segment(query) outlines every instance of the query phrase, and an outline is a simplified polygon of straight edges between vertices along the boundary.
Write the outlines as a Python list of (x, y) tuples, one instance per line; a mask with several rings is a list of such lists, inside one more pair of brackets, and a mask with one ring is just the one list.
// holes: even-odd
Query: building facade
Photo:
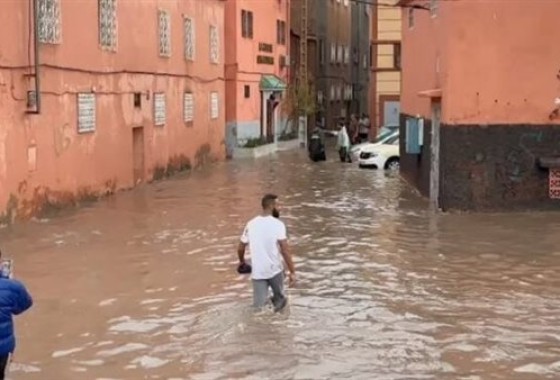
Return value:
[(247, 0), (226, 0), (225, 13), (225, 23), (227, 42), (225, 49), (227, 146), (230, 154), (236, 146), (241, 146), (253, 139), (265, 139), (272, 143), (286, 128), (286, 119), (283, 115), (281, 104), (286, 92), (289, 72), (289, 36), (288, 29), (290, 4), (290, 0), (261, 1)]
[(351, 34), (352, 42), (351, 46), (352, 62), (352, 97), (350, 109), (352, 113), (359, 115), (363, 113), (370, 114), (369, 92), (370, 86), (370, 78), (371, 56), (370, 48), (371, 44), (370, 33), (373, 6), (364, 2), (356, 2), (354, 1), (350, 3), (352, 7), (351, 14)]
[[(352, 36), (351, 32), (352, 10), (350, 0), (307, 0), (308, 14), (308, 40), (307, 63), (309, 81), (316, 94), (316, 116), (310, 119), (313, 126), (315, 121), (330, 129), (336, 128), (337, 119), (349, 117), (352, 98)], [(300, 58), (299, 44), (301, 36), (301, 11), (302, 1), (292, 1), (291, 22), (290, 26), (293, 45), (292, 50), (292, 64), (295, 70), (291, 80), (296, 81)]]
[(401, 1), (403, 8), (403, 74), (401, 125), (401, 174), (431, 200), (433, 205), (442, 209), (487, 210), (546, 209), (560, 209), (560, 143), (560, 50), (554, 48), (560, 38), (557, 17), (560, 12), (560, 3), (545, 1), (521, 2), (451, 2), (434, 0), (425, 8), (425, 2)]
[(371, 64), (370, 103), (372, 125), (377, 129), (385, 125), (399, 125), (400, 112), (401, 70), (401, 9), (397, 5), (397, 0), (393, 0), (381, 4), (377, 4), (375, 10), (372, 14), (371, 32), (372, 36), (371, 53)]
[(34, 8), (31, 1), (4, 0), (0, 14), (1, 46), (0, 63), (0, 222), (11, 222), (14, 218), (35, 215), (52, 206), (56, 207), (95, 197), (163, 176), (167, 173), (200, 165), (209, 160), (224, 158), (225, 111), (223, 105), (225, 87), (224, 78), (224, 2), (217, 0), (162, 1), (152, 0), (136, 1), (106, 0), (79, 2), (72, 0), (37, 0)]

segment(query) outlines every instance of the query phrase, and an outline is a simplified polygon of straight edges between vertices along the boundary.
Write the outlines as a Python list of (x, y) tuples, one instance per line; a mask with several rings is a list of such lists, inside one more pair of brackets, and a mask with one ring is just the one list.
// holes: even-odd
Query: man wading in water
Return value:
[[(273, 295), (271, 299), (275, 311), (280, 311), (286, 306), (287, 300), (284, 291), (284, 271), (283, 258), (289, 271), (289, 282), (292, 286), (295, 281), (295, 270), (287, 240), (286, 226), (279, 218), (279, 213), (276, 195), (268, 194), (263, 197), (261, 202), (263, 213), (248, 222), (241, 237), (238, 249), (239, 265), (238, 272), (249, 271), (242, 268), (251, 268), (253, 288), (254, 307), (259, 309), (265, 306), (269, 300), (269, 286), (272, 290)], [(248, 267), (244, 260), (247, 244), (250, 250), (252, 261), (252, 267)]]

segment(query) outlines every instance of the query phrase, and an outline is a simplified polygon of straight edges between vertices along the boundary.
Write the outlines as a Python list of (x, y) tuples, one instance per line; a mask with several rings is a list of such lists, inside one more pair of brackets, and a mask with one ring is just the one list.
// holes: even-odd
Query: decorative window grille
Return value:
[(155, 93), (154, 96), (154, 126), (164, 126), (166, 123), (166, 98), (164, 93)]
[(117, 48), (117, 0), (99, 0), (98, 4), (99, 22), (99, 33), (100, 45), (104, 48), (115, 52)]
[(159, 39), (159, 52), (160, 56), (165, 57), (171, 57), (171, 28), (170, 15), (168, 11), (163, 10), (159, 10), (158, 13)]
[(60, 43), (61, 37), (61, 23), (60, 4), (60, 0), (37, 0), (38, 4), (38, 28), (39, 40), (41, 43), (56, 44)]
[(215, 26), (210, 26), (210, 32), (209, 30), (210, 36), (210, 62), (214, 64), (218, 64), (219, 62), (219, 43), (218, 28)]
[(219, 100), (218, 93), (213, 91), (210, 95), (210, 118), (213, 119), (218, 119), (219, 115)]
[(91, 93), (80, 93), (77, 95), (78, 117), (78, 133), (83, 133), (94, 132), (96, 128), (96, 103), (95, 94)]
[(185, 53), (185, 57), (187, 60), (194, 61), (195, 57), (195, 27), (194, 20), (190, 18), (184, 18), (184, 35)]
[(186, 123), (193, 122), (194, 120), (194, 97), (192, 93), (185, 93), (184, 96), (184, 120)]

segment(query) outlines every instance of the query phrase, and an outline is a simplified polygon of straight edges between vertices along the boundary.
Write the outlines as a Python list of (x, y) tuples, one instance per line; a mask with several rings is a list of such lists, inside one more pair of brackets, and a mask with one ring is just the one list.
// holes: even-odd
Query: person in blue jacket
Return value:
[[(15, 349), (15, 337), (13, 319), (13, 315), (18, 315), (26, 311), (31, 307), (33, 302), (31, 297), (24, 285), (20, 282), (5, 276), (0, 270), (0, 380), (4, 380), (6, 368), (8, 364), (11, 355)], [(3, 256), (0, 250), (0, 258)]]

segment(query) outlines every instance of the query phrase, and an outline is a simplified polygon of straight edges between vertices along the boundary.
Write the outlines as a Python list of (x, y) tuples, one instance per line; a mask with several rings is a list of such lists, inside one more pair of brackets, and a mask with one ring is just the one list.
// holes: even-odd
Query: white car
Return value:
[(390, 130), (382, 133), (378, 135), (377, 139), (373, 142), (368, 142), (352, 146), (350, 152), (353, 160), (359, 160), (359, 157), (362, 150), (366, 148), (371, 148), (385, 143), (390, 140), (396, 136), (399, 136), (399, 130)]
[(400, 157), (399, 136), (397, 135), (392, 137), (383, 144), (369, 146), (362, 149), (359, 156), (358, 163), (360, 168), (371, 168), (389, 170), (398, 170), (400, 166)]

